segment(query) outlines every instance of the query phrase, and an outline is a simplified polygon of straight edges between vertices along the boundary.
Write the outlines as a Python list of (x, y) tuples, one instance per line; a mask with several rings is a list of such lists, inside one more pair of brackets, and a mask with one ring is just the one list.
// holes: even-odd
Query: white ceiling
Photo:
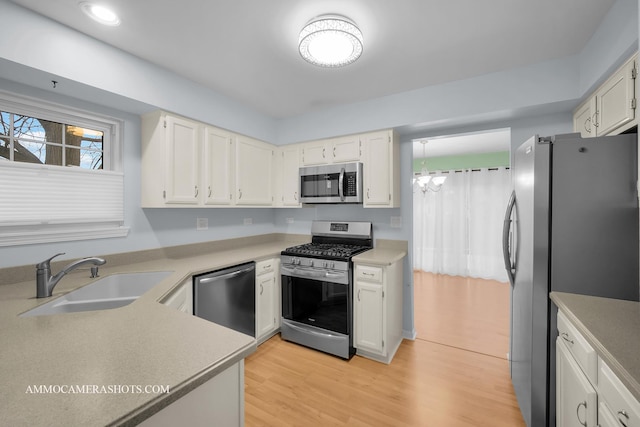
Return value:
[[(581, 51), (615, 0), (396, 0), (275, 0), (101, 0), (116, 10), (122, 21), (119, 27), (103, 27), (87, 18), (78, 7), (79, 0), (11, 0), (16, 3), (199, 83), (274, 118), (290, 117), (343, 104), (351, 103), (575, 54)], [(297, 53), (297, 40), (300, 29), (313, 17), (329, 13), (345, 15), (357, 23), (364, 35), (364, 53), (357, 62), (341, 69), (323, 69), (307, 63)]]
[[(452, 156), (466, 154), (473, 154), (493, 152), (510, 151), (510, 142), (511, 138), (509, 129), (498, 129), (490, 131), (441, 136), (417, 139), (413, 141), (413, 158)], [(427, 141), (425, 146), (421, 141)]]

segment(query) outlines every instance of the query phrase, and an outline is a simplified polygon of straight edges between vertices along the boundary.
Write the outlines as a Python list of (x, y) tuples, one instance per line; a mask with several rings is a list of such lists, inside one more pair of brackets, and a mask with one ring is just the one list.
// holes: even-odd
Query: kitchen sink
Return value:
[(54, 300), (21, 314), (20, 317), (24, 317), (65, 313), (111, 309), (120, 307), (130, 304), (151, 288), (170, 275), (173, 271), (158, 271), (156, 272), (128, 273), (115, 274), (101, 278), (90, 284), (70, 292)]

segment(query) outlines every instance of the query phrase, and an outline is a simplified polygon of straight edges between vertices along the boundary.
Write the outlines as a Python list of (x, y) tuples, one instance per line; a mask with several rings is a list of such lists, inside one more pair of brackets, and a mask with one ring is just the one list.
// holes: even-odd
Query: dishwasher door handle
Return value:
[(254, 267), (252, 266), (247, 268), (218, 275), (207, 275), (206, 277), (195, 279), (200, 283), (209, 283), (214, 281), (227, 279), (232, 278), (251, 271)]

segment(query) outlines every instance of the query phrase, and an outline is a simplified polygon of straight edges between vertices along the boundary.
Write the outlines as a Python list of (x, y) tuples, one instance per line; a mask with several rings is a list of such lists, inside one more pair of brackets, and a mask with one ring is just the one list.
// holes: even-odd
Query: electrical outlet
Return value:
[(294, 222), (294, 218), (286, 218), (286, 223), (289, 224), (293, 224)]
[(402, 217), (400, 216), (391, 216), (390, 219), (390, 224), (391, 228), (402, 228)]
[(196, 225), (196, 230), (200, 231), (209, 229), (208, 228), (208, 218), (197, 218)]
[(251, 225), (253, 223), (252, 218), (244, 218), (244, 222), (243, 220), (244, 225)]

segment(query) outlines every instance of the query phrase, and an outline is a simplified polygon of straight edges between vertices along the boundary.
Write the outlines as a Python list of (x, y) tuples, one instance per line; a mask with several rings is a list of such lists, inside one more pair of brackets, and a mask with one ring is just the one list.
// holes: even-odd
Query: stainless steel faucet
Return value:
[[(57, 284), (66, 274), (82, 265), (88, 264), (92, 264), (95, 266), (105, 264), (106, 260), (96, 257), (91, 257), (85, 258), (75, 261), (63, 268), (60, 272), (55, 275), (51, 275), (51, 268), (50, 263), (52, 259), (60, 255), (64, 255), (64, 253), (58, 253), (50, 258), (37, 264), (36, 267), (36, 275), (37, 297), (38, 298), (50, 297), (54, 288)], [(95, 271), (92, 267), (92, 277), (97, 277), (97, 267), (95, 267)]]

